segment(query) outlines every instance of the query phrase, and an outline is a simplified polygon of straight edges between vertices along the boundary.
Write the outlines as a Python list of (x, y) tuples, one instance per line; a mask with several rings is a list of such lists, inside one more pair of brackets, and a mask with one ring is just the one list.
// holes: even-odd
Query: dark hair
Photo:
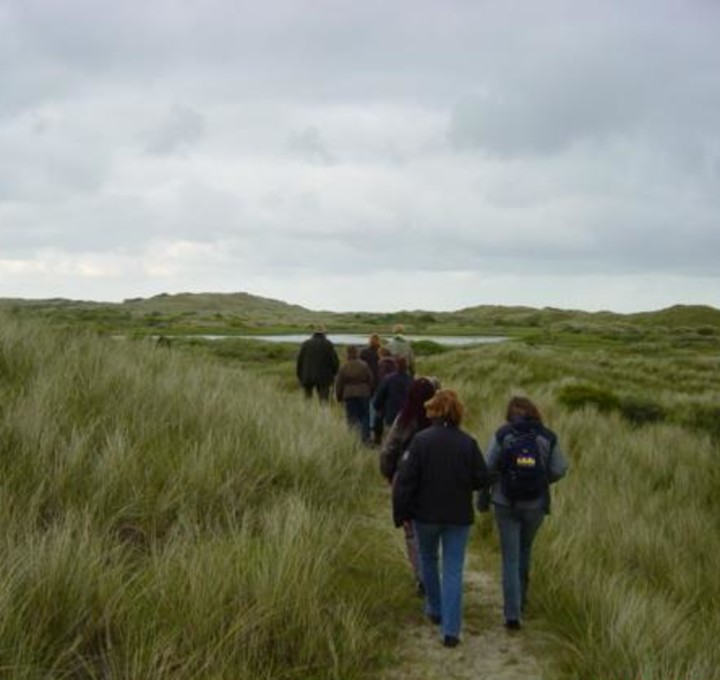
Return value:
[(508, 403), (506, 411), (506, 420), (509, 422), (517, 418), (524, 418), (536, 421), (542, 424), (542, 417), (539, 410), (536, 406), (529, 398), (520, 396), (513, 396)]
[(354, 345), (348, 345), (346, 349), (346, 355), (348, 359), (354, 359), (358, 358), (358, 348)]
[(398, 416), (398, 422), (401, 426), (405, 427), (409, 425), (414, 421), (417, 425), (418, 431), (431, 425), (426, 413), (424, 404), (435, 394), (435, 387), (428, 379), (420, 377), (412, 381), (404, 404)]

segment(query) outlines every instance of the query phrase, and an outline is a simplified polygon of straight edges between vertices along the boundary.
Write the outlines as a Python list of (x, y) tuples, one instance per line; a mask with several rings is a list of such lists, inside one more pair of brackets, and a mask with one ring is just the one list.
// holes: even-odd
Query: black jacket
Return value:
[(297, 357), (296, 366), (296, 374), (299, 381), (302, 385), (315, 386), (313, 385), (328, 386), (332, 384), (339, 367), (339, 360), (332, 342), (322, 333), (317, 332), (303, 343)]
[(378, 353), (378, 348), (373, 346), (367, 346), (361, 350), (359, 357), (361, 359), (367, 364), (371, 371), (373, 376), (373, 383), (375, 388), (377, 387), (379, 382), (378, 377), (378, 362), (379, 358)]
[(382, 415), (384, 423), (389, 426), (393, 423), (395, 419), (404, 405), (413, 379), (408, 373), (397, 371), (384, 378), (377, 389), (373, 402), (374, 409)]
[(428, 523), (459, 525), (473, 524), (474, 518), (472, 491), (485, 486), (488, 481), (488, 473), (485, 461), (475, 439), (458, 428), (434, 422), (431, 427), (421, 431), (414, 436), (398, 470), (393, 487), (393, 501), (394, 521), (398, 527), (403, 521), (412, 520)]

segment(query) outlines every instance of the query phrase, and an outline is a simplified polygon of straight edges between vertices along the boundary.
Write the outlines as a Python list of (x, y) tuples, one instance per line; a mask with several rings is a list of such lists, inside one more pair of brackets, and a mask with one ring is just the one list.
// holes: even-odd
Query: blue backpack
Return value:
[(517, 429), (510, 426), (499, 430), (497, 437), (502, 450), (502, 455), (499, 468), (501, 490), (505, 497), (513, 503), (520, 501), (531, 501), (542, 497), (547, 491), (549, 486), (548, 473), (542, 448), (547, 442), (542, 440), (542, 435), (535, 429)]

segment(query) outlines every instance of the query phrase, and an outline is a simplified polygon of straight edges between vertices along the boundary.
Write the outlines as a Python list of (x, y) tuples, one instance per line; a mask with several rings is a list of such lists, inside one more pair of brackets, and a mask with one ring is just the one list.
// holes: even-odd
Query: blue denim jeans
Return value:
[[(439, 616), (441, 620), (442, 632), (444, 636), (459, 637), (462, 615), (462, 587), (465, 552), (470, 530), (470, 525), (429, 524), (415, 521), (414, 525), (420, 556), (420, 564), (426, 596), (425, 611), (430, 616)], [(442, 546), (442, 579), (439, 568), (440, 546)]]
[(519, 621), (526, 602), (529, 583), (532, 544), (536, 534), (545, 517), (544, 509), (520, 509), (495, 504), (494, 513), (499, 534), (502, 560), (502, 577), (505, 619)]
[(349, 397), (344, 400), (347, 421), (349, 426), (354, 427), (358, 429), (363, 442), (369, 441), (370, 437), (369, 414), (369, 398), (365, 397)]

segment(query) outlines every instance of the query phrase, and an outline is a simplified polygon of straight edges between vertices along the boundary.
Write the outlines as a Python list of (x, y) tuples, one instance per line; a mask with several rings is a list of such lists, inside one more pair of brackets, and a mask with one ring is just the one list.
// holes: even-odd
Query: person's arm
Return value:
[(372, 371), (367, 363), (368, 362), (364, 362), (366, 369), (366, 381), (368, 384), (371, 396), (374, 389), (374, 379)]
[(388, 396), (388, 380), (386, 377), (380, 384), (373, 400), (373, 406), (380, 415), (384, 410), (385, 406)]
[(339, 359), (336, 351), (334, 347), (331, 347), (331, 359), (332, 373), (334, 377), (338, 372), (340, 365)]
[(408, 366), (408, 372), (411, 376), (415, 376), (415, 361), (414, 352), (412, 348), (408, 342), (408, 356), (407, 360)]
[(409, 449), (404, 453), (399, 465), (393, 484), (393, 517), (396, 526), (401, 526), (403, 522), (413, 520), (412, 513), (413, 504), (420, 478), (420, 455), (412, 441)]
[(490, 481), (490, 475), (485, 460), (479, 447), (473, 438), (472, 443), (473, 469), (473, 489), (479, 490), (487, 487)]
[(548, 477), (551, 484), (564, 477), (568, 469), (569, 465), (568, 461), (556, 438), (553, 446), (550, 451), (548, 470)]
[(491, 475), (497, 474), (499, 470), (501, 447), (495, 435), (493, 435), (488, 445), (487, 466), (488, 470)]
[(302, 373), (306, 346), (303, 344), (300, 349), (297, 356), (296, 363), (296, 374), (298, 381), (302, 382)]
[(397, 470), (399, 461), (403, 453), (403, 447), (406, 440), (406, 434), (396, 418), (391, 427), (386, 437), (381, 449), (379, 458), (381, 474), (390, 482), (391, 482)]
[(344, 388), (344, 373), (341, 369), (337, 374), (335, 381), (335, 392), (336, 400), (340, 402), (342, 401), (343, 394)]

